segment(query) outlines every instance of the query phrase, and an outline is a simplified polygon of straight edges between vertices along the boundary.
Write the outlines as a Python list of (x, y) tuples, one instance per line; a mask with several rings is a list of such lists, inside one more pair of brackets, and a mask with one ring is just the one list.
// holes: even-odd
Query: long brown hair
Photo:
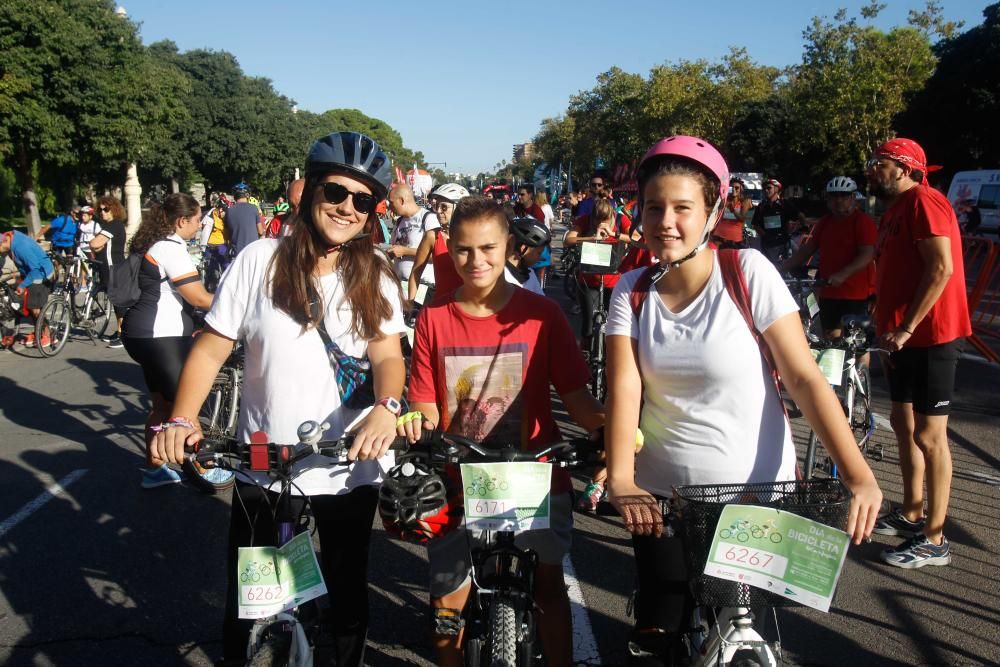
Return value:
[[(275, 306), (305, 328), (318, 325), (324, 314), (324, 308), (313, 309), (311, 305), (319, 295), (319, 281), (313, 272), (320, 258), (326, 254), (327, 243), (316, 229), (312, 219), (312, 205), (320, 179), (325, 173), (307, 177), (298, 212), (291, 217), (292, 235), (281, 241), (271, 261), (269, 268), (271, 298)], [(345, 297), (351, 308), (351, 329), (360, 339), (371, 340), (381, 337), (380, 324), (392, 316), (392, 304), (382, 292), (383, 277), (394, 285), (401, 298), (397, 279), (386, 259), (375, 251), (371, 230), (377, 222), (377, 214), (373, 211), (368, 213), (364, 235), (336, 251), (340, 253), (336, 269), (344, 285)]]
[(154, 205), (149, 212), (143, 219), (129, 246), (129, 252), (145, 254), (155, 243), (168, 237), (176, 232), (176, 222), (178, 218), (188, 218), (200, 212), (200, 206), (194, 197), (185, 193), (175, 193), (166, 197), (162, 204)]

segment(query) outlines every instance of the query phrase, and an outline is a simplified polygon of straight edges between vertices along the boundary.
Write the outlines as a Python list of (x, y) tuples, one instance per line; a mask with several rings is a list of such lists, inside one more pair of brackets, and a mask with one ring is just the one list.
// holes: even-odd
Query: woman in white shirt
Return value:
[[(224, 275), (205, 325), (184, 367), (173, 416), (154, 444), (154, 456), (173, 462), (183, 459), (184, 448), (202, 437), (190, 420), (208, 394), (213, 379), (239, 339), (244, 341), (245, 369), (238, 437), (246, 443), (255, 431), (263, 431), (273, 443), (297, 443), (297, 426), (308, 419), (331, 424), (324, 438), (336, 438), (365, 413), (342, 404), (339, 386), (320, 329), (347, 355), (369, 358), (374, 379), (376, 403), (353, 430), (357, 437), (348, 456), (356, 464), (331, 468), (309, 458), (298, 465), (293, 510), (302, 507), (308, 495), (321, 542), (321, 566), (333, 608), (328, 620), (338, 665), (362, 665), (368, 620), (367, 569), (368, 544), (381, 475), (393, 462), (386, 454), (393, 440), (405, 376), (399, 334), (404, 331), (399, 284), (385, 257), (374, 251), (375, 205), (386, 196), (392, 175), (389, 157), (370, 138), (353, 132), (337, 132), (314, 142), (307, 159), (305, 187), (290, 238), (257, 240), (240, 253)], [(273, 520), (258, 486), (237, 482), (233, 500), (227, 566), (228, 588), (223, 636), (225, 659), (243, 660), (251, 623), (237, 619), (237, 547), (276, 540)], [(267, 491), (273, 506), (277, 486)]]
[[(795, 479), (796, 463), (790, 428), (769, 371), (748, 325), (724, 286), (716, 251), (707, 245), (712, 228), (720, 220), (729, 184), (728, 166), (716, 149), (702, 139), (679, 136), (658, 141), (641, 161), (638, 174), (642, 229), (649, 249), (660, 263), (638, 312), (634, 311), (633, 291), (646, 268), (623, 275), (612, 295), (607, 330), (609, 383), (607, 443), (610, 499), (632, 534), (637, 566), (636, 627), (629, 649), (634, 655), (655, 646), (658, 653), (679, 639), (691, 603), (679, 537), (665, 537), (658, 498), (670, 497), (673, 485), (767, 482)], [(872, 532), (882, 494), (855, 442), (838, 401), (810, 354), (794, 303), (776, 270), (755, 250), (743, 250), (738, 261), (748, 284), (753, 320), (775, 360), (783, 382), (841, 470), (842, 479), (853, 493), (847, 530), (856, 543)], [(639, 426), (646, 442), (637, 455), (634, 441)]]

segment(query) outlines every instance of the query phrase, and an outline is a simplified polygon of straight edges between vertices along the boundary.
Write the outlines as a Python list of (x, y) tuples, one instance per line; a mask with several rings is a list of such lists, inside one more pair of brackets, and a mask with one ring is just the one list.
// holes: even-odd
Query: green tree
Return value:
[[(831, 21), (816, 17), (804, 32), (806, 46), (802, 64), (792, 74), (788, 91), (795, 121), (786, 138), (795, 153), (803, 157), (818, 146), (823, 148), (822, 153), (804, 165), (804, 172), (792, 176), (802, 182), (821, 183), (833, 173), (855, 173), (878, 144), (891, 135), (893, 118), (904, 109), (910, 96), (921, 89), (934, 70), (935, 62), (928, 33), (913, 25), (892, 28), (888, 33), (870, 25), (863, 25), (840, 9)], [(874, 3), (862, 9), (862, 18), (872, 20), (882, 7)]]
[(946, 174), (963, 169), (996, 167), (1000, 156), (1000, 134), (996, 129), (997, 110), (1000, 106), (1000, 3), (994, 3), (983, 9), (984, 23), (959, 35), (944, 39), (934, 47), (939, 60), (935, 72), (897, 120), (899, 133), (920, 141), (932, 161), (943, 163)]

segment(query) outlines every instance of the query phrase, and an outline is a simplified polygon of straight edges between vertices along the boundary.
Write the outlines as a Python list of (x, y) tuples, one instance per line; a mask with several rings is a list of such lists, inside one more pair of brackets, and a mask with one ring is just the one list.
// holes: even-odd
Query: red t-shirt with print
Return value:
[[(516, 443), (525, 451), (536, 451), (562, 438), (551, 411), (550, 384), (561, 396), (585, 387), (589, 379), (589, 372), (566, 317), (554, 301), (523, 289), (516, 289), (507, 305), (494, 315), (483, 317), (470, 316), (456, 302), (453, 296), (421, 310), (415, 330), (408, 401), (436, 404), (441, 416), (440, 429), (478, 441), (502, 445)], [(557, 468), (553, 475), (553, 492), (567, 491), (572, 487), (566, 469)]]
[(918, 242), (934, 237), (949, 238), (953, 272), (940, 296), (906, 343), (906, 347), (925, 347), (946, 343), (971, 334), (971, 324), (968, 310), (961, 238), (956, 216), (947, 198), (935, 190), (922, 185), (913, 188), (900, 195), (883, 215), (879, 225), (876, 252), (876, 327), (879, 335), (895, 330), (901, 325), (914, 297), (924, 269), (924, 263), (917, 247)]
[[(873, 219), (861, 210), (855, 210), (847, 218), (837, 218), (831, 215), (824, 216), (817, 223), (812, 234), (820, 254), (819, 277), (826, 278), (839, 271), (855, 258), (861, 245), (874, 247), (877, 239), (877, 230)], [(855, 272), (841, 286), (826, 286), (821, 289), (820, 296), (833, 299), (864, 300), (871, 294), (871, 283), (875, 268), (873, 263)]]

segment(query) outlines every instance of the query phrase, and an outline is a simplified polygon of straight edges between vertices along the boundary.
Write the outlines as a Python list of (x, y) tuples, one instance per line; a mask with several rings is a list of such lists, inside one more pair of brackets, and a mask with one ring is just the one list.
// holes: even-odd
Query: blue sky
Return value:
[[(318, 112), (333, 108), (355, 108), (389, 123), (401, 133), (407, 147), (422, 151), (429, 162), (447, 162), (447, 170), (476, 173), (510, 157), (513, 144), (532, 140), (542, 119), (563, 113), (572, 94), (593, 87), (597, 75), (613, 66), (644, 75), (656, 64), (703, 58), (715, 62), (733, 46), (744, 46), (757, 63), (782, 67), (801, 61), (803, 30), (813, 16), (831, 16), (839, 6), (856, 15), (864, 0), (821, 2), (787, 0), (767, 2), (640, 0), (633, 2), (524, 2), (517, 0), (502, 2), (354, 2), (298, 0), (289, 3), (259, 0), (120, 0), (132, 20), (139, 22), (144, 43), (171, 38), (182, 51), (204, 47), (234, 53), (246, 74), (271, 78), (277, 91), (297, 101), (300, 108)], [(941, 0), (946, 19), (966, 21), (966, 28), (982, 23), (982, 10), (990, 0)], [(909, 8), (923, 8), (924, 2), (883, 0), (889, 4), (875, 23), (883, 28), (904, 24)]]

